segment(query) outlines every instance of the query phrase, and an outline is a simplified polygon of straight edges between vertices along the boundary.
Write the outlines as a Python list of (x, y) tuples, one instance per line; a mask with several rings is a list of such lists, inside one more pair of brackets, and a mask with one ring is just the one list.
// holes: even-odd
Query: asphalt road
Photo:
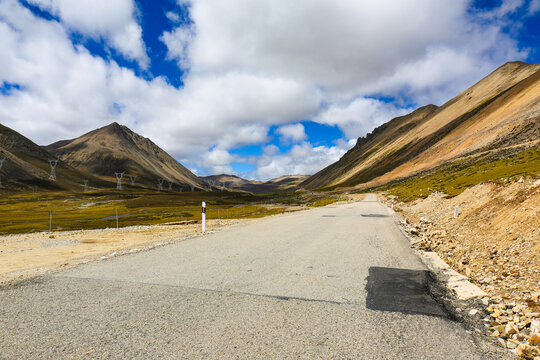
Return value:
[(447, 318), (446, 313), (425, 291), (428, 274), (384, 207), (371, 195), (363, 202), (338, 205), (267, 218), (145, 252), (95, 262), (0, 290), (0, 359), (53, 359), (76, 358), (109, 359), (393, 359), (491, 359), (468, 331), (459, 324)]

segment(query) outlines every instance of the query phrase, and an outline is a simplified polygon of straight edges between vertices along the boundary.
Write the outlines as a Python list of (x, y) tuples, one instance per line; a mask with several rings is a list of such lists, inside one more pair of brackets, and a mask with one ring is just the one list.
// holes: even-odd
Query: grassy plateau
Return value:
[(259, 195), (235, 192), (192, 192), (176, 193), (126, 189), (124, 190), (97, 191), (82, 193), (57, 192), (6, 194), (0, 201), (0, 234), (49, 231), (51, 213), (52, 215), (52, 230), (78, 230), (116, 227), (116, 215), (118, 211), (118, 222), (120, 227), (136, 225), (148, 225), (170, 223), (188, 223), (201, 220), (201, 204), (203, 200), (207, 203), (206, 219), (219, 219), (256, 218), (285, 212), (298, 210), (300, 206), (322, 206), (337, 201), (337, 197), (324, 194), (300, 193), (290, 193)]

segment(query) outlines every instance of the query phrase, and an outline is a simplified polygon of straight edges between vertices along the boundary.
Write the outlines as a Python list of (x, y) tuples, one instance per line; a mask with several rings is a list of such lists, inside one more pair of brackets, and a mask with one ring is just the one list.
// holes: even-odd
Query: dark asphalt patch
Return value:
[(366, 288), (367, 293), (366, 304), (367, 308), (373, 310), (396, 312), (408, 314), (420, 314), (440, 317), (451, 318), (447, 311), (431, 296), (430, 289), (430, 282), (436, 281), (429, 271), (376, 267), (370, 267)]
[(390, 217), (388, 215), (378, 214), (363, 214), (360, 216), (364, 217), (375, 218), (386, 218)]

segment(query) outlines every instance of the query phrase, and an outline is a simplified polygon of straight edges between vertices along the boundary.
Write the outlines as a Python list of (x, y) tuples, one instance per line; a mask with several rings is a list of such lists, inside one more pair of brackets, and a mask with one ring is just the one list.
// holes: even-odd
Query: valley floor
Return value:
[(259, 219), (203, 236), (197, 236), (152, 250), (90, 263), (0, 288), (0, 358), (11, 359), (62, 358), (123, 359), (367, 359), (442, 359), (510, 359), (512, 354), (493, 346), (455, 320), (450, 308), (435, 300), (432, 290), (436, 286), (425, 266), (412, 250), (387, 208), (379, 203), (372, 193), (362, 201), (345, 202)]
[[(143, 194), (130, 199), (111, 200), (111, 194), (89, 198), (60, 194), (16, 195), (4, 199), (0, 206), (2, 213), (7, 215), (0, 227), (4, 231), (14, 231), (19, 233), (0, 236), (0, 284), (17, 282), (37, 275), (91, 261), (149, 249), (158, 246), (181, 241), (201, 234), (200, 200), (205, 200), (208, 206), (206, 214), (208, 233), (237, 224), (250, 222), (257, 218), (327, 205), (340, 200), (360, 201), (364, 194), (353, 194), (346, 196), (331, 196), (324, 194), (277, 194), (273, 197), (286, 203), (261, 202), (267, 198), (217, 192), (197, 193), (191, 194), (163, 194), (153, 195)], [(44, 228), (49, 224), (42, 221), (49, 214), (42, 209), (54, 206), (56, 210), (52, 235), (48, 232), (33, 232), (37, 228)], [(115, 206), (121, 214), (129, 214), (120, 218), (121, 228), (91, 229), (105, 225), (114, 225), (114, 216), (103, 217), (114, 211)], [(85, 223), (73, 221), (80, 218), (90, 219)]]

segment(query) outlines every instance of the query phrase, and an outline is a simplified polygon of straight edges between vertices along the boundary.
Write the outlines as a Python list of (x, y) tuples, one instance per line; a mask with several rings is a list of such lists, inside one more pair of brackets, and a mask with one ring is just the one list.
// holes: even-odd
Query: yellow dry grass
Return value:
[[(201, 234), (201, 224), (189, 224), (187, 225), (169, 225), (137, 226), (115, 229), (55, 232), (52, 236), (47, 232), (27, 234), (17, 234), (0, 236), (0, 283), (7, 283), (20, 280), (54, 270), (72, 266), (97, 259), (103, 256), (108, 257), (139, 251), (163, 244), (182, 241), (188, 238)], [(245, 219), (243, 220), (209, 220), (207, 224), (207, 231), (215, 231), (223, 227), (251, 220)]]

